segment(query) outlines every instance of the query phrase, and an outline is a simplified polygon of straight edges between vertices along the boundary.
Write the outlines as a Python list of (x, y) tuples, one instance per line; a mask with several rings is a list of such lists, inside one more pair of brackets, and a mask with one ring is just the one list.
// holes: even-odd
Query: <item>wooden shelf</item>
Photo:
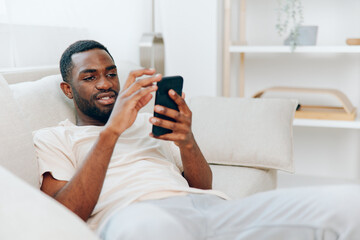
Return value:
[(293, 124), (294, 126), (309, 127), (331, 128), (348, 129), (360, 129), (360, 122), (359, 120), (353, 121), (345, 121), (325, 120), (305, 119), (301, 119), (295, 118)]
[(231, 45), (228, 50), (232, 53), (360, 53), (360, 46), (349, 46), (345, 45), (333, 46), (297, 46), (294, 52), (291, 51), (291, 47), (289, 46), (249, 46), (235, 45)]

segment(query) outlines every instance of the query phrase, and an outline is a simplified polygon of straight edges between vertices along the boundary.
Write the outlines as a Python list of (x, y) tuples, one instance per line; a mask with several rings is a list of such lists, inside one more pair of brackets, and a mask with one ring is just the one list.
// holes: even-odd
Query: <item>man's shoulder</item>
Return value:
[(60, 122), (57, 126), (47, 127), (33, 131), (33, 137), (34, 141), (40, 140), (43, 139), (47, 139), (51, 138), (58, 137), (64, 134), (67, 130), (68, 129), (73, 127), (76, 126), (67, 119), (65, 120)]

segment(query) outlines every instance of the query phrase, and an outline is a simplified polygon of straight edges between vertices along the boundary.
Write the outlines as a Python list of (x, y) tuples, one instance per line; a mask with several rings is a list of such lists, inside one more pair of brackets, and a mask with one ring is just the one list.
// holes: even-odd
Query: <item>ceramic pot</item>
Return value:
[[(295, 42), (297, 46), (303, 46), (316, 45), (317, 36), (318, 26), (300, 26), (298, 30), (298, 36)], [(290, 36), (284, 41), (284, 45), (291, 45), (292, 40), (292, 36)]]

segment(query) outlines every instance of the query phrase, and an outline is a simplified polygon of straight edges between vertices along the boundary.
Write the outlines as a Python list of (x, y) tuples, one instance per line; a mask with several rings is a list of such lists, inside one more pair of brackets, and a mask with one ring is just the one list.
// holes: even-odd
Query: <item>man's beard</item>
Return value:
[[(80, 97), (78, 92), (77, 92), (75, 88), (73, 88), (73, 93), (74, 99), (80, 111), (86, 115), (101, 122), (105, 124), (108, 120), (111, 114), (113, 107), (113, 106), (102, 109), (100, 109), (96, 106), (95, 102), (98, 94), (94, 95), (93, 95), (90, 100), (85, 99)], [(103, 93), (110, 92), (114, 92), (115, 96), (115, 100), (118, 94), (115, 90), (110, 89), (110, 90), (105, 91), (101, 91), (97, 94)]]

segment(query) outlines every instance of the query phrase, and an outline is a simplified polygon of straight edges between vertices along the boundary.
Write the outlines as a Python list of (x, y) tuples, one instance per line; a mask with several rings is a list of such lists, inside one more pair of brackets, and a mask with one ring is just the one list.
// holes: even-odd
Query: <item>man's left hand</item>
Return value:
[(157, 105), (154, 107), (154, 111), (158, 113), (174, 119), (177, 122), (174, 122), (154, 117), (150, 118), (150, 122), (154, 125), (168, 129), (172, 130), (174, 132), (158, 136), (154, 136), (151, 132), (150, 136), (158, 139), (167, 140), (173, 141), (179, 148), (191, 148), (195, 142), (193, 134), (191, 129), (192, 119), (192, 113), (185, 101), (184, 98), (179, 96), (174, 90), (170, 90), (169, 93), (170, 98), (178, 105), (179, 111), (174, 110), (163, 106)]

